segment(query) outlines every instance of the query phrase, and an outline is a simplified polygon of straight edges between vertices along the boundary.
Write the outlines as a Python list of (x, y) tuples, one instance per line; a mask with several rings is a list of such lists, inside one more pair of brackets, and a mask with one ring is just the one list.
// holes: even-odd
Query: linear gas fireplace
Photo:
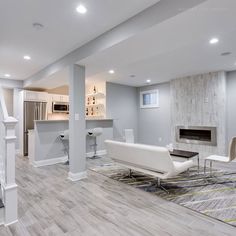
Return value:
[(216, 127), (195, 126), (194, 126), (177, 126), (176, 129), (176, 141), (182, 143), (188, 143), (202, 145), (216, 146), (217, 144), (217, 137), (216, 133), (217, 131)]

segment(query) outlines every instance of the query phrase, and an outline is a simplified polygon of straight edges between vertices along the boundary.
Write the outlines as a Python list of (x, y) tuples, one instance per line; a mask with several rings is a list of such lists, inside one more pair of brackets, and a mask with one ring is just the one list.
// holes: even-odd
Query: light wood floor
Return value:
[[(200, 236), (215, 236), (236, 235), (236, 228), (207, 217), (192, 211), (170, 202), (164, 200), (145, 192), (115, 181), (91, 171), (88, 171), (88, 179), (74, 183), (67, 180), (67, 166), (61, 165), (57, 165), (39, 168), (34, 168), (28, 164), (27, 158), (17, 158), (17, 179), (19, 199), (19, 222), (12, 226), (8, 227), (0, 227), (0, 236), (9, 236), (16, 235), (23, 236), (46, 235), (66, 236), (70, 235), (81, 236), (149, 236)], [(99, 162), (97, 161), (89, 161), (90, 166)]]

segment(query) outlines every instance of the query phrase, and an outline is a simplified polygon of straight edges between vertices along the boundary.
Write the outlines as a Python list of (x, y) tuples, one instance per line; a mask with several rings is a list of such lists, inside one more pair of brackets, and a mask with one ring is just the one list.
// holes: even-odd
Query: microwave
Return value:
[(69, 113), (69, 103), (65, 102), (53, 102), (52, 105), (52, 112), (55, 113)]

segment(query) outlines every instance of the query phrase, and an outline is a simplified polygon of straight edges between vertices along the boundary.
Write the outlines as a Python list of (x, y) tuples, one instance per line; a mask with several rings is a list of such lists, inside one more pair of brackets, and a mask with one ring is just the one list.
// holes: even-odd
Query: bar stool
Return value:
[(64, 163), (66, 164), (69, 164), (69, 130), (66, 130), (59, 135), (59, 136), (62, 143), (64, 147), (64, 151), (67, 155), (68, 157), (68, 161)]
[(88, 130), (87, 135), (92, 138), (94, 138), (94, 144), (90, 145), (90, 146), (94, 147), (94, 155), (91, 157), (88, 158), (93, 159), (99, 158), (101, 157), (97, 156), (97, 137), (99, 136), (103, 133), (103, 129), (99, 127), (95, 128), (90, 130)]

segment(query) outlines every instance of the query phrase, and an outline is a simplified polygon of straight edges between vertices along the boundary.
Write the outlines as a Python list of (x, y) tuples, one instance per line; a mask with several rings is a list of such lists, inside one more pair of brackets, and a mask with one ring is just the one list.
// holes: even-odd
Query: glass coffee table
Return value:
[(181, 158), (190, 160), (191, 159), (197, 158), (198, 166), (198, 173), (200, 169), (200, 164), (199, 153), (197, 152), (193, 152), (181, 150), (175, 149), (172, 151), (170, 151), (170, 155), (172, 156), (179, 157)]

